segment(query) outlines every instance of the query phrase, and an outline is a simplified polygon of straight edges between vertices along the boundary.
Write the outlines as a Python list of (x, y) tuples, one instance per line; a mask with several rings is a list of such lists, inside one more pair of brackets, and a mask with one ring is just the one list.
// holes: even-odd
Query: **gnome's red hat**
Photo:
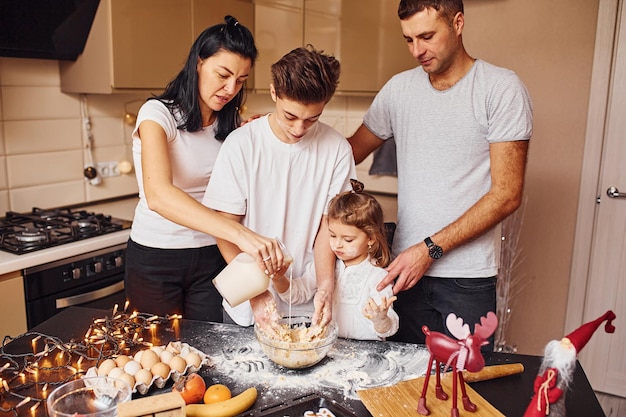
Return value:
[(584, 324), (568, 335), (566, 337), (571, 341), (575, 348), (577, 353), (579, 353), (589, 340), (593, 334), (603, 321), (608, 321), (605, 325), (605, 332), (612, 333), (615, 331), (615, 326), (611, 325), (616, 316), (613, 311), (609, 310), (596, 320)]

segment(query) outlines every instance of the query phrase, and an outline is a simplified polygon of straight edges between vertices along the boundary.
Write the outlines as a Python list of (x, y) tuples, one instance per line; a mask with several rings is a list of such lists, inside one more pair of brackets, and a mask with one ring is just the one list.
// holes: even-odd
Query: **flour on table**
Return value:
[(389, 349), (382, 353), (365, 351), (351, 346), (339, 338), (324, 360), (310, 368), (299, 370), (287, 369), (275, 364), (266, 357), (256, 341), (243, 345), (233, 341), (230, 348), (224, 348), (220, 354), (207, 356), (214, 365), (214, 370), (244, 385), (263, 384), (279, 399), (284, 398), (280, 390), (299, 391), (322, 391), (325, 387), (341, 391), (346, 398), (358, 399), (357, 390), (380, 386), (392, 385), (402, 380), (414, 378), (423, 375), (427, 366), (429, 356), (427, 350), (418, 348), (410, 349), (404, 347), (399, 350)]

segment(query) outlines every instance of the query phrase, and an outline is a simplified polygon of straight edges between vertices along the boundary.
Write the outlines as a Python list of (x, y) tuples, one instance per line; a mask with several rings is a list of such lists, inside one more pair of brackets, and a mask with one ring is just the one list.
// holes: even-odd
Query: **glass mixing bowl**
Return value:
[(275, 363), (289, 369), (298, 369), (311, 367), (324, 359), (336, 340), (338, 333), (338, 325), (332, 320), (322, 332), (316, 335), (316, 328), (312, 326), (311, 317), (303, 316), (294, 317), (284, 317), (277, 322), (284, 330), (283, 338), (277, 337), (271, 337), (256, 324), (254, 328), (256, 337), (266, 356)]

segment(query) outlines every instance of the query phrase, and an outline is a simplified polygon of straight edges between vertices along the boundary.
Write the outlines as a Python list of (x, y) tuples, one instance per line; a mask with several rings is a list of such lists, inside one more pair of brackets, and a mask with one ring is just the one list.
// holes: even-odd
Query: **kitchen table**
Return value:
[[(332, 401), (358, 416), (371, 416), (359, 399), (354, 390), (384, 384), (392, 384), (398, 380), (417, 377), (428, 356), (424, 346), (390, 342), (373, 342), (338, 339), (328, 357), (314, 367), (302, 370), (285, 370), (266, 359), (255, 340), (253, 329), (224, 324), (202, 322), (182, 319), (173, 326), (165, 323), (147, 332), (146, 339), (160, 345), (176, 340), (180, 340), (204, 352), (211, 364), (203, 366), (199, 372), (208, 384), (221, 383), (228, 385), (235, 394), (250, 386), (255, 386), (260, 393), (254, 408), (244, 415), (255, 416), (274, 406), (308, 394)], [(472, 383), (472, 388), (508, 417), (522, 416), (532, 395), (533, 383), (542, 357), (500, 353), (486, 353), (486, 364), (524, 363), (524, 373), (487, 381)], [(70, 307), (31, 330), (56, 337), (63, 341), (82, 338), (94, 319), (112, 315), (111, 311), (78, 307)], [(586, 416), (605, 416), (581, 366), (577, 363), (572, 390), (566, 396), (567, 417)], [(22, 338), (9, 342), (3, 350), (8, 353), (23, 353), (32, 350), (30, 339)], [(32, 411), (27, 407), (20, 408), (20, 416), (45, 417), (45, 406)], [(171, 382), (160, 389), (153, 387), (144, 395), (154, 395), (171, 390)], [(16, 400), (4, 394), (0, 397), (0, 406), (5, 407)], [(480, 415), (461, 410), (461, 416)], [(41, 397), (42, 393), (35, 393), (34, 397)], [(46, 377), (40, 372), (40, 380)]]

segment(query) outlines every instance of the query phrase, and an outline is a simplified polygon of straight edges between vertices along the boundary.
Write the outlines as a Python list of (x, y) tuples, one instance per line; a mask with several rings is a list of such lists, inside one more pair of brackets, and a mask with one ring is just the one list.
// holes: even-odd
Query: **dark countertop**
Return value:
[[(400, 380), (418, 377), (425, 367), (428, 354), (423, 346), (389, 342), (369, 342), (338, 339), (327, 358), (314, 367), (302, 370), (286, 370), (268, 360), (263, 354), (256, 340), (252, 329), (229, 325), (186, 320), (180, 320), (179, 326), (174, 327), (163, 324), (145, 338), (161, 346), (178, 339), (206, 353), (212, 364), (201, 368), (199, 372), (208, 384), (225, 383), (235, 394), (250, 386), (255, 386), (260, 393), (253, 409), (245, 415), (260, 415), (262, 409), (313, 393), (339, 405), (358, 416), (371, 416), (356, 395), (355, 389), (394, 384)], [(486, 353), (486, 364), (523, 363), (526, 370), (521, 374), (470, 384), (474, 389), (507, 417), (522, 416), (532, 395), (533, 383), (540, 364), (541, 357), (504, 353)], [(31, 330), (56, 337), (65, 342), (83, 338), (93, 319), (105, 317), (110, 311), (77, 307), (71, 307)], [(575, 371), (573, 388), (566, 397), (567, 417), (586, 416), (605, 416), (579, 363)], [(3, 350), (10, 354), (32, 352), (30, 337), (12, 341)], [(44, 404), (31, 413), (29, 406), (20, 408), (20, 414), (33, 417), (46, 416)], [(145, 395), (152, 395), (171, 390), (171, 381), (160, 390), (153, 386)], [(4, 394), (0, 398), (0, 407), (15, 404), (16, 400)], [(44, 395), (37, 392), (31, 395), (36, 398)], [(461, 409), (461, 415), (472, 415)], [(0, 357), (0, 369), (5, 360)]]

